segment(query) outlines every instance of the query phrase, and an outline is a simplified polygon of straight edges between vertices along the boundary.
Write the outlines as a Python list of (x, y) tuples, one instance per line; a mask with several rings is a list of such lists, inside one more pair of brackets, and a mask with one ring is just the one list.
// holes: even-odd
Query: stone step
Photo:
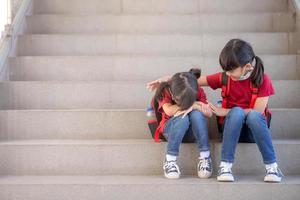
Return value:
[[(201, 67), (203, 75), (214, 73), (221, 70), (217, 56), (206, 57), (196, 56), (171, 56), (167, 57), (159, 56), (149, 56), (127, 55), (120, 56), (117, 55), (113, 56), (61, 56), (15, 57), (9, 59), (10, 76), (10, 80), (15, 81), (103, 81), (115, 80), (116, 81), (131, 80), (150, 81), (166, 75), (182, 71), (186, 71), (193, 67)], [(261, 57), (264, 62), (265, 70), (273, 80), (293, 80), (300, 79), (300, 70), (299, 72), (300, 60), (298, 55), (266, 55)]]
[(288, 10), (288, 0), (266, 0), (262, 1), (256, 0), (245, 0), (241, 1), (237, 0), (227, 0), (226, 2), (218, 0), (187, 0), (183, 1), (179, 0), (154, 0), (150, 1), (132, 0), (86, 0), (84, 5), (81, 0), (71, 0), (67, 1), (55, 0), (33, 0), (33, 12), (37, 14), (76, 14), (121, 13), (228, 13), (237, 12), (241, 13), (250, 12), (280, 12)]
[[(46, 140), (72, 140), (76, 140), (127, 139), (149, 139), (151, 138), (147, 123), (148, 119), (145, 110), (0, 110), (0, 141), (15, 140), (31, 140), (35, 139)], [(271, 128), (273, 139), (300, 139), (298, 124), (300, 116), (300, 109), (272, 109), (273, 114)], [(216, 126), (216, 120), (213, 116), (210, 121), (209, 131), (210, 137), (215, 139), (219, 138)]]
[[(138, 81), (55, 81), (53, 82), (4, 82), (0, 83), (0, 109), (8, 110), (13, 109), (97, 109), (118, 109), (147, 108), (151, 99), (154, 94), (147, 91), (146, 87), (146, 82)], [(300, 103), (298, 100), (300, 97), (300, 80), (274, 80), (273, 84), (276, 91), (276, 96), (270, 99), (270, 108), (300, 108)], [(216, 103), (220, 98), (220, 91), (213, 91), (206, 87), (205, 90), (209, 101)]]
[[(164, 158), (167, 143), (155, 143), (151, 140), (53, 140), (21, 140), (17, 141), (0, 141), (0, 158), (2, 162), (0, 164), (0, 175), (86, 175), (90, 176), (99, 175), (158, 175), (162, 174), (162, 165)], [(247, 174), (264, 175), (265, 169), (262, 159), (256, 144), (252, 144), (240, 143), (237, 148), (233, 170), (234, 174)], [(284, 174), (289, 175), (300, 174), (300, 157), (299, 159), (300, 144), (299, 140), (275, 140), (273, 141), (277, 154), (278, 162)], [(196, 168), (199, 154), (195, 144), (182, 144), (180, 150), (180, 155), (178, 159), (178, 163), (183, 174), (197, 174)], [(221, 143), (211, 143), (211, 150), (215, 173), (220, 160), (220, 155)]]
[(158, 200), (163, 200), (168, 199), (179, 200), (183, 199), (196, 200), (203, 198), (204, 195), (207, 200), (225, 199), (246, 200), (256, 199), (259, 200), (269, 200), (273, 199), (282, 200), (294, 200), (299, 197), (300, 185), (300, 175), (287, 176), (281, 184), (272, 184), (262, 183), (262, 176), (236, 176), (236, 183), (218, 183), (215, 178), (207, 179), (199, 179), (194, 176), (184, 176), (179, 180), (170, 181), (160, 176), (6, 176), (0, 177), (0, 198), (7, 200), (66, 200), (94, 200), (105, 199), (109, 200), (118, 199), (138, 199), (151, 200), (154, 198)]
[(162, 14), (151, 15), (147, 14), (116, 14), (88, 15), (33, 15), (25, 17), (28, 30), (26, 32), (30, 34), (60, 34), (89, 33), (93, 34), (100, 33), (172, 33), (191, 33), (214, 32), (290, 32), (294, 31), (295, 23), (294, 13), (280, 12), (278, 13), (260, 13), (238, 14), (190, 14), (180, 15), (168, 14), (170, 15)]
[(16, 49), (17, 56), (63, 56), (70, 55), (74, 56), (93, 55), (129, 54), (148, 55), (176, 55), (185, 56), (190, 55), (194, 56), (213, 55), (219, 54), (221, 50), (230, 39), (235, 38), (240, 38), (250, 42), (253, 46), (256, 54), (288, 54), (293, 53), (294, 49), (292, 41), (294, 34), (286, 33), (230, 33), (210, 34), (205, 34), (146, 34), (103, 34), (99, 35), (91, 34), (66, 34), (56, 35), (52, 34), (48, 35), (23, 35), (18, 37), (18, 41)]

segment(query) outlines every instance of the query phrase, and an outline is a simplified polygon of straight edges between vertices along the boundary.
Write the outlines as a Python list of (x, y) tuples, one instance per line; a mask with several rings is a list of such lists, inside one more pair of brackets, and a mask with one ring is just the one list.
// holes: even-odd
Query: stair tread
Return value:
[[(154, 184), (161, 185), (159, 184), (168, 185), (196, 185), (215, 184), (219, 185), (223, 184), (234, 185), (240, 185), (244, 184), (255, 185), (267, 184), (262, 181), (264, 177), (258, 176), (251, 176), (235, 175), (236, 181), (230, 184), (217, 182), (215, 178), (205, 179), (200, 179), (195, 176), (186, 175), (181, 177), (181, 179), (175, 181), (171, 181), (161, 176), (155, 175), (157, 176), (0, 176), (0, 185), (49, 185), (53, 184), (70, 185), (76, 184), (77, 185), (126, 185), (130, 184), (134, 185), (137, 184), (150, 185)], [(300, 185), (300, 175), (294, 175), (290, 176), (285, 176), (283, 180), (280, 184), (286, 185), (293, 184)]]
[[(114, 139), (112, 140), (106, 139), (104, 140), (16, 140), (0, 141), (0, 146), (11, 145), (64, 145), (123, 145), (134, 144), (138, 145), (145, 144), (152, 144), (154, 145), (163, 144), (163, 142), (158, 144), (153, 141), (153, 139)], [(292, 144), (299, 145), (300, 143), (300, 139), (274, 139), (272, 144)], [(257, 144), (251, 143), (240, 143), (240, 145), (255, 145)], [(210, 141), (213, 143), (220, 144), (220, 142), (218, 141)]]
[(93, 14), (87, 13), (38, 13), (27, 16), (28, 17), (48, 16), (67, 17), (79, 17), (86, 16), (91, 17), (112, 16), (203, 16), (201, 15), (208, 16), (220, 16), (224, 15), (228, 16), (235, 15), (262, 15), (279, 14), (283, 14), (292, 15), (296, 12), (286, 11), (268, 11), (264, 12), (260, 12), (262, 13), (257, 12), (237, 13), (239, 12), (233, 13), (91, 13)]

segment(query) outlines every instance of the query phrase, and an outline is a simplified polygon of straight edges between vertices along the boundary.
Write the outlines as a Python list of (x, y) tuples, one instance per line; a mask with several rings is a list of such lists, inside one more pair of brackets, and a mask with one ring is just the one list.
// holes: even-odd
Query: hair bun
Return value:
[(201, 74), (201, 69), (197, 68), (193, 68), (189, 70), (189, 73), (193, 74), (197, 79), (200, 78)]

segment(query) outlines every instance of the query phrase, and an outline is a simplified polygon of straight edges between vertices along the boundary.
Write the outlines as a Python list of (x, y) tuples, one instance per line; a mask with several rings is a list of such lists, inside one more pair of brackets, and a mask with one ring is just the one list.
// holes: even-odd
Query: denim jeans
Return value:
[(236, 148), (238, 142), (256, 142), (261, 153), (265, 164), (270, 164), (276, 162), (276, 157), (269, 128), (268, 128), (266, 119), (263, 114), (257, 111), (253, 110), (246, 114), (242, 108), (238, 107), (234, 107), (225, 118), (224, 128), (223, 133), (223, 139), (221, 157), (221, 161), (234, 163), (234, 156)]
[(168, 140), (167, 149), (167, 154), (175, 156), (178, 156), (179, 152), (180, 144), (183, 142), (193, 142), (196, 140), (199, 151), (209, 151), (210, 149), (208, 133), (208, 127), (207, 120), (203, 113), (196, 110), (194, 110), (182, 119), (182, 116), (174, 117), (170, 118), (167, 122), (164, 129), (164, 137)]

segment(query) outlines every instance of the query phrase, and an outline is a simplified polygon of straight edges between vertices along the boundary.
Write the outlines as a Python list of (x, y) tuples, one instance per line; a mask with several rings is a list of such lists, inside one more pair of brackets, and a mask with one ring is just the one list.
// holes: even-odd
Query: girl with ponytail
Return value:
[(217, 178), (220, 181), (226, 181), (230, 182), (234, 180), (231, 169), (234, 161), (234, 156), (236, 148), (238, 142), (256, 143), (262, 155), (267, 173), (263, 180), (266, 182), (280, 182), (282, 178), (282, 174), (277, 164), (274, 148), (272, 143), (271, 134), (268, 121), (270, 113), (267, 109), (269, 97), (274, 94), (274, 89), (268, 75), (264, 73), (264, 66), (262, 61), (254, 52), (250, 44), (240, 39), (232, 39), (226, 44), (221, 53), (219, 59), (223, 72), (200, 78), (197, 82), (201, 85), (208, 85), (213, 89), (222, 88), (222, 107), (215, 106), (210, 104), (213, 113), (218, 117), (219, 127), (223, 138), (221, 154), (221, 161), (219, 171)]

